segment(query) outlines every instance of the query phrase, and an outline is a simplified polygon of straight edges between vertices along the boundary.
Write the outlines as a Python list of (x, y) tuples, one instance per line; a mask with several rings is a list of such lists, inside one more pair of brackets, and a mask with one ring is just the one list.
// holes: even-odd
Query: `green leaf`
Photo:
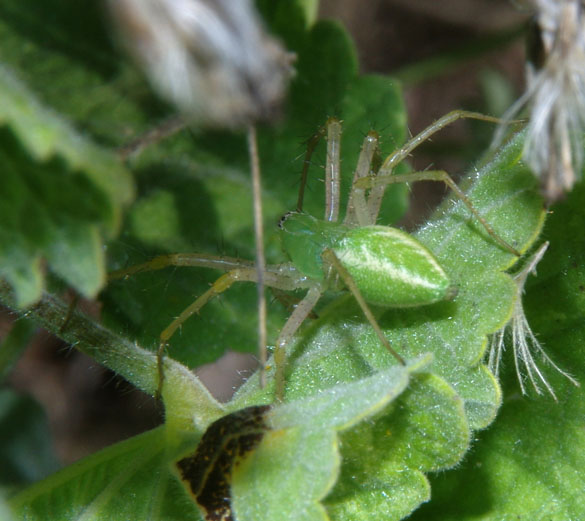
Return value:
[(43, 410), (35, 401), (28, 397), (18, 395), (10, 390), (0, 390), (0, 423), (3, 427), (0, 433), (0, 485), (7, 487), (13, 487), (26, 485), (43, 478), (56, 470), (59, 466), (52, 445), (52, 441), (48, 433), (49, 427)]
[(316, 425), (320, 429), (330, 428), (347, 429), (362, 419), (374, 413), (405, 390), (407, 386), (409, 373), (419, 371), (430, 363), (431, 357), (427, 356), (413, 362), (407, 370), (405, 366), (397, 366), (363, 379), (347, 384), (334, 387), (322, 393), (311, 395), (305, 399), (284, 404), (273, 411), (270, 420), (273, 428), (284, 428), (304, 425), (308, 428), (312, 428)]
[(325, 508), (319, 502), (331, 488), (339, 471), (339, 455), (335, 431), (362, 424), (362, 420), (383, 409), (404, 391), (408, 383), (409, 373), (427, 365), (419, 362), (408, 369), (397, 367), (365, 379), (332, 387), (326, 391), (276, 407), (269, 414), (269, 423), (275, 430), (265, 436), (258, 448), (235, 472), (232, 490), (234, 509), (237, 519), (246, 520), (258, 519), (317, 520), (328, 520)]
[(129, 202), (133, 194), (132, 182), (128, 173), (114, 156), (82, 137), (51, 111), (41, 106), (32, 94), (4, 68), (0, 68), (0, 153), (3, 165), (3, 185), (0, 194), (0, 272), (13, 286), (20, 306), (28, 306), (39, 298), (43, 283), (41, 260), (46, 259), (54, 272), (85, 296), (95, 296), (105, 282), (104, 260), (102, 246), (103, 237), (116, 233), (120, 223), (122, 207)]
[[(504, 272), (518, 260), (497, 244), (473, 218), (460, 201), (450, 199), (431, 221), (416, 236), (432, 250), (460, 290), (453, 301), (404, 310), (378, 310), (379, 322), (391, 344), (404, 356), (411, 358), (429, 351), (435, 355), (427, 375), (419, 377), (403, 395), (396, 410), (357, 427), (354, 436), (351, 431), (343, 435), (343, 463), (340, 481), (326, 501), (333, 519), (370, 518), (383, 511), (387, 519), (400, 519), (429, 498), (429, 486), (423, 474), (457, 465), (468, 449), (472, 430), (484, 428), (493, 421), (501, 402), (501, 392), (496, 380), (483, 364), (488, 334), (495, 332), (509, 320), (516, 297), (515, 282)], [(304, 330), (296, 344), (289, 349), (286, 395), (287, 400), (300, 400), (309, 393), (323, 392), (343, 381), (352, 381), (395, 365), (395, 359), (381, 345), (351, 295), (333, 301), (319, 312), (319, 318)], [(467, 193), (480, 213), (518, 249), (525, 251), (535, 240), (543, 221), (542, 205), (534, 177), (519, 160), (522, 144), (521, 135), (475, 175)], [(258, 380), (253, 376), (235, 396), (235, 407), (269, 400), (273, 393), (271, 381), (264, 391), (258, 391)], [(399, 483), (399, 497), (389, 492)]]
[(178, 455), (179, 448), (168, 443), (165, 437), (165, 429), (161, 427), (113, 446), (62, 470), (46, 480), (40, 482), (13, 498), (10, 503), (16, 515), (30, 521), (56, 519), (71, 521), (107, 519), (147, 519), (184, 520), (187, 515), (194, 519), (199, 519), (198, 511), (171, 470), (170, 461)]
[[(336, 430), (349, 427), (386, 406), (406, 388), (410, 373), (421, 369), (425, 362), (421, 361), (408, 368), (394, 368), (364, 380), (331, 388), (330, 392), (274, 408), (269, 414), (270, 431), (257, 449), (235, 468), (232, 490), (233, 506), (239, 520), (257, 519), (261, 509), (266, 519), (276, 519), (280, 513), (286, 519), (296, 519), (292, 513), (304, 511), (299, 508), (300, 500), (307, 505), (306, 513), (324, 513), (318, 501), (334, 482), (339, 463), (336, 445)], [(191, 516), (198, 518), (197, 508), (180, 482), (172, 464), (182, 455), (192, 450), (202, 432), (193, 424), (188, 432), (162, 427), (113, 446), (65, 469), (16, 496), (11, 502), (15, 513), (31, 521), (57, 518), (62, 520), (138, 518), (173, 520)], [(312, 486), (298, 479), (305, 474), (311, 468)], [(302, 519), (319, 519), (312, 515)]]
[(0, 37), (3, 63), (11, 67), (45, 104), (64, 116), (100, 143), (117, 147), (150, 126), (152, 118), (161, 117), (165, 112), (150, 90), (142, 75), (128, 64), (113, 47), (103, 6), (97, 3), (82, 5), (72, 0), (47, 0), (41, 3), (31, 0), (5, 0), (0, 8)]
[[(154, 147), (135, 160), (134, 167), (138, 174), (138, 198), (131, 210), (122, 242), (108, 248), (113, 268), (124, 268), (147, 260), (156, 253), (194, 252), (233, 255), (254, 259), (250, 177), (247, 154), (243, 137), (214, 132), (198, 136), (182, 134)], [(271, 263), (284, 261), (275, 226), (282, 214), (296, 207), (297, 189), (305, 146), (301, 143), (325, 123), (327, 115), (335, 113), (345, 120), (343, 139), (344, 201), (349, 190), (352, 170), (356, 164), (363, 138), (372, 126), (382, 126), (382, 153), (389, 153), (406, 135), (405, 112), (401, 90), (395, 82), (378, 76), (358, 77), (354, 50), (345, 33), (337, 24), (319, 22), (309, 33), (299, 32), (297, 40), (310, 42), (299, 50), (297, 80), (293, 83), (286, 124), (276, 129), (260, 129), (259, 146), (264, 189), (263, 202), (267, 255)], [(110, 285), (103, 296), (105, 320), (109, 325), (134, 337), (142, 345), (155, 347), (162, 330), (220, 275), (215, 271), (191, 268), (170, 268), (162, 272), (145, 273)], [(227, 349), (256, 352), (257, 315), (255, 306), (256, 290), (248, 285), (235, 285), (224, 295), (205, 306), (198, 315), (185, 323), (170, 343), (170, 355), (192, 367), (213, 361)], [(314, 156), (305, 205), (307, 211), (320, 216), (323, 212), (324, 194), (319, 166), (325, 162), (325, 143), (321, 143)], [(387, 223), (397, 220), (405, 211), (407, 190), (404, 185), (388, 190), (381, 219)], [(268, 314), (270, 339), (274, 341), (288, 313), (275, 301)], [(335, 92), (329, 91), (324, 79), (335, 84)], [(327, 59), (321, 54), (330, 49)]]
[[(453, 303), (444, 303), (433, 310), (429, 307), (423, 310), (423, 316), (432, 322), (434, 331), (424, 341), (435, 354), (435, 371), (447, 378), (466, 402), (466, 410), (472, 428), (484, 428), (494, 419), (500, 400), (500, 393), (494, 386), (493, 377), (478, 365), (485, 353), (487, 335), (499, 329), (509, 319), (515, 298), (515, 285), (509, 276), (502, 272), (518, 260), (511, 254), (496, 246), (493, 241), (475, 220), (470, 220), (468, 211), (462, 202), (451, 199), (438, 214), (436, 223), (432, 221), (415, 235), (433, 251), (459, 288), (459, 292)], [(518, 160), (523, 141), (519, 136), (495, 158), (467, 181), (477, 178), (467, 193), (476, 208), (501, 236), (523, 253), (533, 244), (540, 231), (544, 217), (541, 200), (532, 173)], [(420, 312), (409, 310), (401, 318), (391, 318), (395, 324), (397, 320), (408, 321), (414, 325), (406, 335), (402, 334), (394, 340), (395, 344), (411, 345), (425, 328)]]
[(3, 381), (10, 372), (13, 366), (27, 346), (32, 337), (37, 330), (37, 325), (29, 320), (23, 318), (14, 322), (9, 332), (2, 340), (0, 344), (0, 381)]
[(401, 399), (396, 410), (378, 418), (376, 422), (364, 423), (342, 435), (342, 463), (341, 474), (335, 489), (324, 501), (333, 520), (365, 520), (377, 516), (387, 519), (401, 519), (430, 497), (430, 488), (424, 473), (441, 468), (450, 467), (459, 461), (469, 446), (469, 430), (461, 401), (443, 380), (426, 374), (416, 378)]
[(555, 206), (544, 230), (544, 238), (550, 241), (550, 247), (537, 269), (537, 276), (530, 276), (524, 301), (529, 323), (546, 352), (561, 369), (567, 371), (582, 384), (576, 389), (568, 380), (535, 354), (536, 361), (559, 398), (558, 404), (548, 395), (538, 397), (528, 383), (529, 396), (521, 397), (511, 348), (504, 354), (504, 402), (501, 413), (490, 430), (482, 434), (466, 464), (455, 472), (433, 479), (433, 504), (421, 509), (418, 519), (446, 521), (527, 519), (538, 521), (555, 521), (584, 518), (583, 471), (585, 464), (584, 396), (585, 368), (584, 360), (585, 328), (583, 321), (585, 302), (583, 287), (585, 259), (585, 249), (581, 238), (584, 219), (585, 191), (582, 184), (577, 186), (565, 202)]
[(244, 520), (271, 519), (285, 519), (293, 521), (326, 521), (328, 518), (324, 507), (319, 503), (319, 499), (327, 492), (337, 472), (339, 460), (335, 432), (331, 430), (318, 431), (298, 428), (268, 434), (259, 448), (236, 472), (233, 490), (234, 497), (233, 504), (238, 519)]

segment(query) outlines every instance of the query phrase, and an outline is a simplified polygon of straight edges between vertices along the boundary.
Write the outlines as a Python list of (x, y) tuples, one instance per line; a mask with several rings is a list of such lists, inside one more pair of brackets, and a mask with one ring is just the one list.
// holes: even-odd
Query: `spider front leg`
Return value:
[(357, 180), (372, 175), (375, 170), (373, 166), (376, 159), (379, 159), (379, 137), (378, 133), (374, 131), (370, 131), (364, 139), (358, 160), (352, 183), (352, 189), (349, 196), (344, 224), (366, 226), (375, 223), (379, 210), (385, 187), (370, 189), (369, 197), (366, 201), (366, 189), (356, 185)]
[[(226, 291), (236, 282), (257, 282), (257, 272), (255, 267), (250, 267), (234, 269), (224, 274), (216, 280), (208, 290), (200, 296), (176, 318), (161, 332), (160, 337), (159, 346), (156, 353), (159, 382), (156, 394), (157, 398), (161, 396), (165, 377), (164, 372), (164, 352), (171, 338), (184, 322), (197, 313), (211, 300), (215, 297)], [(262, 371), (261, 380), (263, 375)]]
[[(474, 112), (455, 110), (443, 116), (411, 139), (400, 148), (386, 158), (379, 169), (372, 168), (372, 160), (379, 144), (370, 133), (364, 142), (358, 163), (350, 195), (347, 221), (352, 211), (356, 218), (348, 224), (358, 223), (362, 226), (375, 223), (378, 215), (385, 189), (388, 184), (410, 182), (421, 180), (441, 181), (446, 184), (467, 207), (493, 239), (503, 248), (516, 256), (520, 256), (519, 252), (512, 246), (498, 235), (489, 224), (479, 213), (470, 200), (459, 188), (446, 171), (429, 171), (400, 175), (393, 175), (395, 167), (404, 160), (420, 145), (441, 129), (460, 119), (473, 119), (496, 123), (502, 123), (500, 119)], [(365, 190), (370, 191), (366, 202)]]
[(325, 137), (327, 141), (327, 152), (325, 170), (325, 213), (324, 220), (333, 222), (337, 222), (339, 215), (341, 178), (340, 163), (340, 151), (342, 127), (340, 121), (336, 118), (330, 117), (324, 126), (319, 128), (317, 132), (311, 136), (307, 142), (307, 148), (304, 159), (296, 211), (300, 213), (303, 209), (305, 187), (308, 179), (308, 171), (311, 164), (311, 159), (314, 151), (321, 139)]
[(139, 273), (155, 271), (169, 267), (195, 267), (210, 268), (225, 271), (243, 268), (251, 268), (255, 266), (253, 262), (237, 258), (193, 253), (179, 253), (175, 254), (160, 255), (155, 257), (149, 261), (126, 268), (113, 271), (108, 274), (108, 281), (124, 279)]
[(380, 341), (397, 361), (402, 365), (406, 365), (404, 360), (391, 346), (380, 327), (352, 276), (344, 266), (337, 256), (334, 251), (330, 249), (326, 249), (322, 254), (323, 260), (332, 266), (339, 275), (356, 300), (366, 318), (374, 330)]
[(476, 112), (461, 110), (455, 110), (446, 114), (434, 122), (408, 141), (400, 148), (387, 157), (381, 167), (382, 171), (391, 171), (411, 154), (413, 150), (429, 139), (436, 133), (451, 124), (461, 119), (473, 119), (498, 124), (507, 123), (511, 124), (519, 122), (515, 120), (506, 122), (500, 118), (489, 116)]
[(298, 303), (282, 329), (276, 342), (274, 355), (275, 375), (275, 400), (281, 403), (284, 399), (285, 376), (286, 362), (286, 347), (292, 340), (295, 334), (303, 323), (309, 316), (323, 293), (317, 283), (311, 287), (304, 298)]
[(460, 189), (452, 178), (446, 171), (440, 170), (417, 172), (407, 174), (393, 175), (386, 170), (381, 169), (377, 176), (371, 176), (357, 180), (354, 184), (358, 189), (372, 188), (395, 183), (406, 183), (424, 180), (429, 181), (437, 181), (445, 183), (465, 205), (486, 231), (501, 247), (519, 258), (522, 255), (518, 251), (494, 231), (493, 227), (484, 219), (464, 192)]
[[(210, 300), (226, 291), (236, 282), (258, 282), (258, 275), (255, 263), (237, 258), (188, 253), (158, 256), (147, 262), (128, 268), (115, 271), (109, 274), (109, 280), (125, 278), (144, 272), (158, 270), (172, 266), (179, 267), (202, 267), (228, 271), (216, 280), (208, 290), (200, 296), (177, 317), (160, 335), (159, 346), (157, 352), (157, 362), (159, 377), (157, 396), (161, 395), (164, 379), (164, 351), (175, 332), (187, 320), (202, 309)], [(269, 265), (263, 273), (263, 278), (266, 285), (280, 290), (287, 291), (305, 287), (293, 268), (289, 264)], [(261, 364), (260, 377), (263, 386), (264, 380), (264, 364)], [(266, 359), (265, 354), (259, 358)]]

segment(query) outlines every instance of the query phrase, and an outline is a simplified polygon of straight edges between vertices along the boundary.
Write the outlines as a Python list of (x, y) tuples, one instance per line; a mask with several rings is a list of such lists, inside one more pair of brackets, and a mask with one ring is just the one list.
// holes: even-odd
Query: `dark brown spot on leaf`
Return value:
[(210, 425), (204, 434), (193, 456), (185, 457), (176, 463), (182, 478), (186, 482), (208, 521), (233, 521), (231, 506), (231, 485), (232, 471), (246, 455), (255, 449), (268, 429), (264, 418), (270, 405), (248, 407), (225, 416)]

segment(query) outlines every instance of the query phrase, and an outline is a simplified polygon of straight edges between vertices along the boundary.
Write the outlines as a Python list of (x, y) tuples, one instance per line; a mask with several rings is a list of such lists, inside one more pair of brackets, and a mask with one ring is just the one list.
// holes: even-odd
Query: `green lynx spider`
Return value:
[[(410, 140), (386, 159), (376, 173), (372, 171), (373, 159), (378, 149), (378, 136), (371, 131), (364, 140), (355, 172), (344, 221), (339, 223), (340, 191), (340, 151), (341, 123), (333, 117), (310, 139), (302, 175), (305, 179), (313, 148), (320, 137), (327, 135), (325, 220), (319, 220), (300, 212), (302, 205), (302, 182), (297, 211), (283, 217), (279, 225), (284, 249), (292, 262), (266, 266), (263, 274), (265, 286), (284, 291), (307, 289), (306, 295), (297, 305), (278, 336), (274, 353), (276, 400), (284, 399), (286, 354), (285, 349), (326, 290), (345, 288), (350, 290), (383, 345), (403, 365), (403, 359), (390, 345), (370, 311), (369, 305), (398, 308), (425, 305), (454, 296), (453, 286), (432, 253), (406, 233), (395, 228), (375, 225), (386, 186), (390, 184), (422, 180), (441, 181), (448, 185), (500, 247), (518, 256), (518, 252), (494, 232), (447, 173), (439, 170), (393, 175), (393, 171), (414, 149), (440, 129), (460, 118), (470, 118), (493, 122), (500, 120), (476, 113), (455, 111), (444, 116)], [(192, 266), (218, 269), (227, 272), (177, 317), (161, 334), (157, 354), (159, 370), (159, 392), (164, 380), (163, 361), (164, 349), (177, 329), (214, 297), (229, 289), (236, 282), (258, 282), (257, 264), (242, 259), (194, 253), (161, 255), (145, 263), (110, 273), (110, 279), (118, 279), (142, 272), (156, 270), (171, 266)], [(261, 369), (261, 385), (264, 385), (265, 353), (260, 353)]]

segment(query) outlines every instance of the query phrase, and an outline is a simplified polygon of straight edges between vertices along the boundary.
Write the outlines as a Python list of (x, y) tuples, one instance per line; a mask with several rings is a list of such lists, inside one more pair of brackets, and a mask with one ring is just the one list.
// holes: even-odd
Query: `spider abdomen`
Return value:
[(395, 308), (407, 307), (424, 305), (447, 299), (455, 295), (449, 278), (433, 254), (424, 246), (410, 235), (398, 229), (384, 226), (366, 226), (349, 230), (332, 248), (337, 257), (354, 280), (365, 300), (370, 304)]

